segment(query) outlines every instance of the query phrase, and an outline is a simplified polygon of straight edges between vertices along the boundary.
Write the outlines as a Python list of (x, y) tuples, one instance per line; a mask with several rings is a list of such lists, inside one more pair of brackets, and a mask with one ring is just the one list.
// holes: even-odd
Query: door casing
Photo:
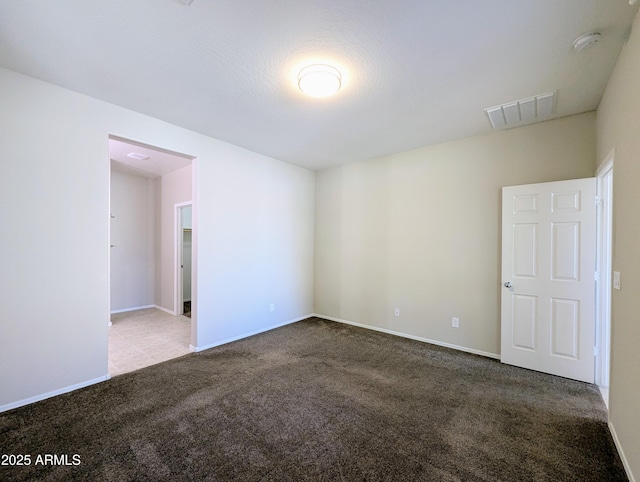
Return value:
[(596, 174), (598, 183), (597, 188), (598, 201), (597, 228), (598, 241), (597, 254), (597, 262), (598, 278), (596, 288), (596, 358), (595, 383), (602, 388), (608, 389), (609, 383), (611, 348), (610, 342), (611, 324), (611, 298), (612, 276), (612, 220), (614, 151), (612, 149)]

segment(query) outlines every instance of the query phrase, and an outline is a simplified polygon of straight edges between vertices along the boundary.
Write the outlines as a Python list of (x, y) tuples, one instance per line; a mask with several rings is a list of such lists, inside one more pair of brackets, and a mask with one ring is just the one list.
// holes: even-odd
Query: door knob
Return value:
[(512, 283), (508, 281), (504, 283), (504, 287), (509, 288), (513, 287), (512, 286)]

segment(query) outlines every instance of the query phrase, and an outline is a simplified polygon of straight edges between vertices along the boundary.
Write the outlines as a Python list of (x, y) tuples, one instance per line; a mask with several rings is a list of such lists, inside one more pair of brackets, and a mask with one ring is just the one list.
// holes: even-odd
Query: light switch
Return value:
[(616, 271), (614, 271), (613, 274), (613, 285), (614, 289), (619, 290), (621, 289), (621, 281), (620, 272)]

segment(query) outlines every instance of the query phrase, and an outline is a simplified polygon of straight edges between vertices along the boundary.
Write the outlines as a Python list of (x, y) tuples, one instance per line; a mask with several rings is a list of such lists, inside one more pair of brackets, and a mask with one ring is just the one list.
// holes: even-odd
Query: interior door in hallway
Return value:
[(594, 379), (596, 225), (596, 178), (582, 179), (502, 188), (502, 273), (501, 330), (501, 362), (591, 383)]

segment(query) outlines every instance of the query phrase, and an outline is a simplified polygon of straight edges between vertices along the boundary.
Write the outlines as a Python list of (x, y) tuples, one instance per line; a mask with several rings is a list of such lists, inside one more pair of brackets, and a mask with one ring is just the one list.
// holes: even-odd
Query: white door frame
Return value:
[[(192, 201), (188, 201), (174, 204), (174, 223), (175, 233), (174, 268), (174, 281), (175, 291), (174, 295), (175, 303), (175, 315), (181, 315), (184, 313), (183, 286), (182, 266), (183, 248), (182, 210), (181, 209), (187, 206), (192, 206)], [(193, 217), (193, 210), (192, 212), (192, 219)]]
[(596, 173), (597, 183), (598, 208), (597, 213), (597, 267), (598, 279), (596, 285), (596, 344), (595, 381), (597, 385), (603, 389), (608, 389), (609, 383), (610, 363), (611, 303), (612, 269), (612, 218), (614, 149), (607, 156)]

